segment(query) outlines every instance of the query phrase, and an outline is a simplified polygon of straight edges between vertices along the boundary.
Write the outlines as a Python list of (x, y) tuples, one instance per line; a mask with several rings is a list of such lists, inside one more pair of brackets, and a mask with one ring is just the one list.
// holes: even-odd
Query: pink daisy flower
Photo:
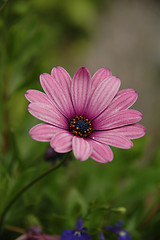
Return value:
[(132, 89), (126, 89), (118, 92), (120, 85), (120, 79), (112, 75), (111, 70), (104, 68), (99, 69), (92, 78), (89, 71), (87, 68), (83, 67), (77, 71), (72, 79), (65, 69), (61, 67), (56, 67), (52, 69), (51, 74), (43, 73), (40, 77), (40, 82), (45, 93), (35, 90), (28, 90), (25, 95), (25, 96), (30, 103), (28, 107), (29, 112), (35, 117), (45, 122), (34, 126), (29, 132), (32, 138), (38, 141), (45, 142), (50, 142), (51, 147), (57, 152), (62, 153), (68, 152), (72, 150), (76, 158), (82, 161), (86, 160), (90, 157), (98, 162), (105, 163), (113, 160), (113, 154), (109, 145), (120, 148), (128, 149), (134, 146), (130, 139), (140, 138), (145, 135), (145, 130), (143, 126), (137, 123), (142, 119), (142, 114), (135, 110), (127, 109), (134, 104), (137, 99), (137, 93)]

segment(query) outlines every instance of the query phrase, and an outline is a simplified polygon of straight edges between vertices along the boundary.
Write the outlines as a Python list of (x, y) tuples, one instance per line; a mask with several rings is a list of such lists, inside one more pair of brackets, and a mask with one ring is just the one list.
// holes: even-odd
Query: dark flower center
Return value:
[(73, 118), (74, 119), (69, 120), (69, 131), (73, 133), (75, 135), (81, 137), (86, 138), (93, 132), (93, 128), (91, 123), (88, 119), (83, 116), (77, 116)]

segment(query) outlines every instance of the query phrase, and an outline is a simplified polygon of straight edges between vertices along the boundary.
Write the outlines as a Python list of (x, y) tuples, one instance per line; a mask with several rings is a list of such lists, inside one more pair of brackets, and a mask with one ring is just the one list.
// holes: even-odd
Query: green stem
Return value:
[(59, 164), (52, 168), (47, 171), (32, 181), (23, 188), (9, 203), (4, 210), (1, 216), (0, 221), (0, 233), (1, 231), (1, 230), (5, 217), (7, 213), (11, 207), (16, 201), (18, 199), (31, 187), (40, 180), (47, 176), (48, 175), (52, 172), (56, 170), (61, 167), (63, 163), (67, 160), (68, 156), (68, 155), (67, 153), (64, 157), (64, 158)]

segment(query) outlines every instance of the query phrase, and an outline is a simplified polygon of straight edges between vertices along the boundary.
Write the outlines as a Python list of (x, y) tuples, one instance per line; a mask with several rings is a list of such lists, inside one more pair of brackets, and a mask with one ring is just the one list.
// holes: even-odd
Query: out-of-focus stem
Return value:
[(3, 122), (4, 126), (3, 131), (3, 144), (2, 151), (6, 153), (9, 148), (9, 115), (7, 105), (6, 107), (8, 100), (9, 96), (8, 95), (9, 76), (9, 74), (7, 70), (6, 70), (4, 74), (3, 83), (3, 94), (2, 98), (3, 104)]
[(8, 0), (4, 0), (3, 4), (0, 6), (0, 11), (2, 11), (8, 2)]
[(25, 229), (20, 228), (15, 226), (7, 225), (5, 225), (4, 228), (10, 231), (11, 231), (23, 234), (25, 233)]

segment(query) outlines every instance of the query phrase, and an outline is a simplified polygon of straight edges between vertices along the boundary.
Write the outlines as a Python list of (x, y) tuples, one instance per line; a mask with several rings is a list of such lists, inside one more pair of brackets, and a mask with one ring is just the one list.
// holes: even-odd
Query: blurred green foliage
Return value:
[[(62, 65), (72, 70), (70, 64), (73, 56), (81, 52), (85, 47), (87, 40), (91, 38), (96, 20), (103, 9), (109, 6), (110, 1), (100, 0), (68, 0), (64, 1), (54, 0), (25, 0), (3, 1), (0, 7), (0, 113), (0, 124), (1, 128), (0, 141), (0, 215), (4, 208), (23, 187), (50, 167), (49, 163), (44, 161), (44, 153), (49, 145), (45, 143), (40, 143), (32, 140), (27, 131), (39, 121), (30, 116), (26, 109), (28, 104), (24, 96), (25, 91), (30, 88), (40, 89), (38, 77), (42, 72), (49, 72), (53, 66)], [(160, 238), (157, 227), (160, 222), (159, 205), (160, 147), (160, 142), (150, 159), (145, 161), (148, 143), (148, 139), (145, 137), (134, 142), (134, 149), (126, 150), (113, 149), (115, 156), (113, 162), (106, 164), (99, 164), (90, 159), (85, 162), (78, 161), (73, 157), (67, 166), (60, 169), (39, 182), (26, 192), (12, 207), (6, 216), (4, 224), (4, 233), (5, 239), (14, 239), (20, 234), (6, 229), (8, 225), (25, 229), (34, 224), (39, 224), (46, 233), (60, 235), (63, 230), (69, 228), (74, 228), (77, 218), (83, 216), (85, 225), (89, 227), (90, 232), (97, 240), (98, 232), (104, 223), (111, 225), (120, 219), (124, 220), (126, 228), (135, 239), (156, 239)], [(126, 208), (126, 215), (115, 210), (120, 207)], [(108, 238), (115, 237), (108, 234)]]

